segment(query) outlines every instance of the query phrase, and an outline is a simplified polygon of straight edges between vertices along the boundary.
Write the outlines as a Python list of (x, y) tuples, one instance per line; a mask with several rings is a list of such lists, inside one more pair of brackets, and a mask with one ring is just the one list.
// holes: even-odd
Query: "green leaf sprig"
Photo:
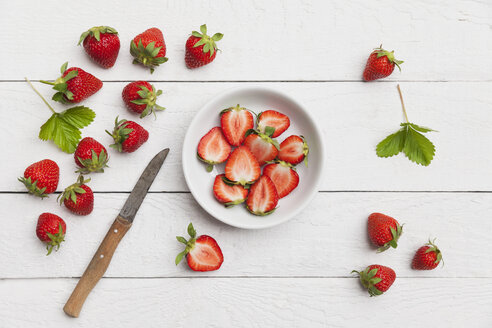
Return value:
[(29, 80), (25, 78), (27, 82), (49, 108), (53, 114), (40, 128), (39, 137), (42, 140), (51, 140), (63, 151), (67, 153), (73, 153), (75, 150), (81, 138), (80, 128), (81, 129), (89, 125), (94, 120), (95, 116), (94, 111), (87, 107), (81, 106), (72, 107), (60, 113), (56, 112), (53, 108), (39, 92), (35, 88)]
[(401, 90), (399, 84), (397, 86), (406, 122), (399, 124), (402, 128), (395, 133), (391, 134), (379, 143), (376, 148), (377, 155), (384, 158), (391, 157), (403, 152), (409, 160), (424, 166), (428, 166), (434, 157), (435, 153), (435, 147), (431, 141), (422, 134), (433, 131), (436, 132), (438, 131), (409, 122), (405, 107)]

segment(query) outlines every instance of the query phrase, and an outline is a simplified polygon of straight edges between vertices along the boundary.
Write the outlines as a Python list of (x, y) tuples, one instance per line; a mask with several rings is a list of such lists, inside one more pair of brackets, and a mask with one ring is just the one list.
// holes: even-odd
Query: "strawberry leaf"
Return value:
[(377, 146), (376, 151), (378, 156), (386, 158), (396, 155), (402, 151), (404, 146), (405, 138), (405, 131), (402, 129), (397, 132), (390, 135), (380, 142)]
[(42, 140), (51, 140), (63, 151), (69, 153), (73, 153), (81, 137), (80, 129), (88, 125), (93, 121), (95, 114), (91, 109), (82, 106), (79, 106), (68, 109), (61, 113), (55, 113), (50, 117), (46, 123), (41, 126), (39, 134), (39, 138)]
[(424, 166), (428, 166), (431, 162), (434, 156), (435, 152), (435, 148), (431, 141), (422, 134), (418, 132), (412, 128), (408, 128), (404, 146), (403, 151), (408, 158), (415, 163), (420, 164)]

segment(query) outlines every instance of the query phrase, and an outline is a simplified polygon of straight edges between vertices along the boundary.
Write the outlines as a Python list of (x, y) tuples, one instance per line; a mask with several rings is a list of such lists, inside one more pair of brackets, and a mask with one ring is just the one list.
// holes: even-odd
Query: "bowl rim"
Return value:
[[(319, 187), (324, 178), (325, 155), (325, 149), (323, 133), (315, 120), (303, 104), (289, 95), (283, 92), (268, 86), (253, 85), (251, 86), (242, 86), (229, 88), (214, 95), (196, 112), (187, 129), (182, 147), (181, 165), (185, 181), (191, 194), (197, 203), (211, 216), (215, 219), (226, 224), (237, 228), (248, 229), (266, 229), (286, 222), (294, 217), (308, 206), (319, 192)], [(314, 128), (314, 133), (319, 140), (319, 153), (320, 169), (318, 173), (318, 177), (308, 198), (304, 201), (303, 205), (298, 207), (289, 214), (280, 220), (274, 221), (265, 220), (265, 225), (251, 225), (225, 220), (214, 215), (213, 210), (208, 207), (200, 198), (195, 196), (196, 191), (191, 186), (187, 172), (185, 168), (185, 158), (187, 155), (184, 149), (189, 142), (192, 134), (191, 127), (196, 124), (198, 118), (198, 114), (213, 103), (218, 101), (222, 98), (226, 98), (232, 94), (240, 92), (269, 92), (286, 99), (301, 109)]]

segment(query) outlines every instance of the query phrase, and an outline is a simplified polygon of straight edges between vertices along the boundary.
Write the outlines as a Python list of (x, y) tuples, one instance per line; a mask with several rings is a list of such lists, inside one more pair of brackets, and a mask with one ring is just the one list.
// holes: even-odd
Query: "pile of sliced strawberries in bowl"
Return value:
[(214, 127), (201, 138), (197, 147), (197, 157), (206, 164), (207, 171), (211, 172), (214, 165), (225, 163), (224, 173), (216, 175), (213, 185), (213, 192), (216, 199), (227, 207), (245, 203), (248, 211), (254, 215), (263, 216), (273, 213), (277, 207), (280, 199), (285, 197), (296, 189), (300, 179), (295, 166), (302, 162), (307, 163), (309, 148), (303, 136), (291, 135), (279, 144), (276, 138), (280, 136), (289, 128), (291, 123), (288, 116), (278, 111), (269, 109), (257, 114), (248, 109), (238, 105), (220, 111), (220, 126)]

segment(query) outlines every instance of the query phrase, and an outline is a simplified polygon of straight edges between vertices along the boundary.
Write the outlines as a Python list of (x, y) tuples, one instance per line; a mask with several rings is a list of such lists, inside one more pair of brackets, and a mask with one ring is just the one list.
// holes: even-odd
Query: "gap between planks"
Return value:
[[(157, 83), (155, 82), (170, 83), (363, 83), (366, 82), (360, 79), (344, 80), (270, 80), (149, 80), (146, 82)], [(443, 83), (461, 83), (465, 82), (474, 83), (480, 82), (487, 83), (492, 82), (492, 80), (410, 80), (400, 79), (398, 80), (383, 80), (373, 81), (370, 83)], [(135, 80), (101, 80), (105, 83), (127, 83), (132, 82)], [(22, 79), (18, 80), (0, 80), (0, 83), (25, 83), (26, 81)], [(40, 82), (40, 80), (29, 80), (32, 82)]]
[[(125, 280), (130, 279), (148, 280), (155, 279), (360, 279), (356, 276), (284, 276), (213, 276), (195, 276), (192, 275), (188, 276), (164, 276), (142, 277), (125, 277), (121, 276), (103, 277), (101, 279)], [(444, 277), (429, 276), (425, 277), (405, 276), (397, 276), (398, 279), (483, 279), (492, 280), (492, 277), (481, 276), (477, 277), (454, 276)], [(80, 276), (74, 276), (72, 277), (40, 277), (4, 278), (0, 278), (0, 281), (25, 280), (65, 280), (80, 279)]]

